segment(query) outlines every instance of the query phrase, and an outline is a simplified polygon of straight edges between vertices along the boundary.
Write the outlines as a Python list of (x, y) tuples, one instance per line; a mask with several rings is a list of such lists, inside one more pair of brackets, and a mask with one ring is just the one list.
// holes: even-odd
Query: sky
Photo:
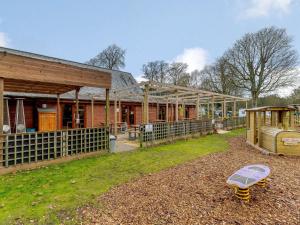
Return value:
[[(49, 1), (33, 0), (12, 0), (6, 1), (0, 0), (0, 46), (12, 48), (75, 61), (85, 62), (96, 55), (110, 44), (116, 44), (126, 50), (126, 67), (122, 70), (132, 73), (139, 81), (142, 74), (142, 65), (152, 60), (164, 60), (168, 62), (180, 61), (189, 64), (188, 70), (201, 69), (207, 64), (211, 63), (233, 45), (234, 42), (248, 32), (254, 32), (269, 25), (287, 29), (288, 34), (292, 36), (295, 48), (300, 54), (300, 0), (151, 0), (111, 0), (107, 1), (95, 0), (53, 0)], [(282, 92), (290, 91), (286, 89)]]

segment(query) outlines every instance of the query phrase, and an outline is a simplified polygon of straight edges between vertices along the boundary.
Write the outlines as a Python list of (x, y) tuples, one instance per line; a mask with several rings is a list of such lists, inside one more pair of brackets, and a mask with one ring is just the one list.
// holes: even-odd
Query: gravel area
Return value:
[[(86, 206), (77, 210), (82, 224), (134, 224), (138, 225), (149, 224), (243, 224), (300, 224), (300, 157), (270, 156), (265, 155), (246, 145), (243, 138), (239, 137), (230, 139), (230, 150), (225, 152), (212, 154), (172, 168), (153, 174), (148, 175), (128, 183), (116, 187), (98, 198), (98, 204)], [(234, 196), (233, 191), (226, 184), (226, 179), (235, 171), (247, 164), (260, 163), (267, 165), (271, 168), (271, 173), (266, 190), (256, 186), (251, 188), (251, 199), (249, 203), (243, 203)]]

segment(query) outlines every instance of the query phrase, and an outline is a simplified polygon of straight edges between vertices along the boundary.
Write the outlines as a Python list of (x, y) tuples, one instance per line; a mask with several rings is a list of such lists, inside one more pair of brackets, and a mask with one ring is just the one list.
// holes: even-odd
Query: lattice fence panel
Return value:
[(0, 149), (3, 153), (0, 162), (4, 167), (21, 164), (53, 159), (63, 157), (69, 155), (73, 155), (107, 149), (109, 148), (109, 137), (108, 128), (84, 128), (80, 129), (75, 129), (58, 131), (44, 132), (38, 132), (15, 134), (11, 134), (3, 135), (2, 137)]

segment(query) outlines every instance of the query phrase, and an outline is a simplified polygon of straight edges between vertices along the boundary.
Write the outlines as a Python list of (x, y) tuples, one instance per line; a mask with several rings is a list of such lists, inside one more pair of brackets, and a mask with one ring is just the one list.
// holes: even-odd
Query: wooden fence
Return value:
[(223, 129), (230, 130), (230, 129), (234, 129), (242, 127), (245, 127), (246, 125), (246, 117), (238, 117), (234, 118), (229, 118), (225, 120), (223, 120)]
[(160, 122), (147, 125), (142, 125), (140, 128), (140, 141), (142, 147), (143, 144), (150, 145), (163, 142), (183, 138), (195, 134), (205, 134), (213, 132), (213, 128), (212, 121), (207, 119), (208, 120), (191, 120), (187, 121), (169, 122)]
[(0, 165), (7, 167), (15, 165), (48, 160), (85, 153), (98, 151), (108, 149), (109, 147), (109, 129), (104, 127), (102, 128), (86, 128), (65, 130), (46, 132), (37, 132), (29, 133), (11, 134), (3, 135), (0, 150), (2, 152), (2, 156), (0, 159)]

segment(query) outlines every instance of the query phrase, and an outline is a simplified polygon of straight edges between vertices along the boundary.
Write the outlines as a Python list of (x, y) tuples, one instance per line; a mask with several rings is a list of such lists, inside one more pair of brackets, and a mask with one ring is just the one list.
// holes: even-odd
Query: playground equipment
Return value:
[(228, 178), (227, 183), (229, 186), (234, 188), (236, 197), (246, 202), (249, 202), (250, 198), (250, 192), (249, 188), (254, 185), (256, 184), (261, 187), (265, 188), (266, 186), (266, 179), (269, 175), (270, 174), (270, 170), (268, 166), (256, 164), (254, 165), (249, 165), (242, 168), (237, 171)]
[(247, 126), (246, 139), (247, 137), (247, 143), (255, 147), (268, 153), (271, 153), (285, 155), (300, 155), (300, 133), (295, 129), (294, 124), (294, 119), (295, 107), (286, 106), (284, 107), (263, 107), (248, 109), (246, 110), (247, 118), (246, 124)]

